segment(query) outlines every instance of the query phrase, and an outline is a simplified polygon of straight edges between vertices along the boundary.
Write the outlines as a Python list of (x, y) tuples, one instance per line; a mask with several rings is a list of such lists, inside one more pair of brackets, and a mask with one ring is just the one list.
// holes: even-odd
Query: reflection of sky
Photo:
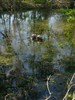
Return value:
[[(28, 39), (27, 39), (29, 35), (30, 37), (31, 32), (30, 34), (31, 25), (33, 24), (34, 17), (33, 19), (33, 12), (31, 11), (28, 12), (23, 13), (25, 12), (23, 12), (22, 17), (23, 19), (20, 18), (19, 13), (18, 14), (17, 18), (15, 19), (14, 17), (16, 16), (12, 15), (11, 15), (9, 20), (9, 17), (9, 15), (7, 14), (4, 15), (6, 27), (9, 29), (9, 21), (10, 20), (11, 24), (10, 25), (12, 33), (14, 33), (14, 39), (12, 40), (12, 44), (14, 47), (14, 48), (18, 50), (19, 46), (20, 48), (21, 43), (20, 43), (23, 39), (23, 44), (24, 42), (26, 46), (28, 43)], [(48, 21), (49, 27), (51, 27), (56, 30), (58, 30), (62, 29), (61, 26), (62, 26), (62, 22), (61, 15), (59, 14), (55, 14), (51, 16), (49, 16)], [(39, 18), (39, 17), (41, 14), (42, 13), (38, 13), (36, 10), (36, 17)], [(3, 24), (1, 27), (0, 25), (1, 29), (5, 29), (4, 28)], [(17, 20), (19, 24), (17, 26), (16, 22)], [(31, 44), (31, 47), (28, 49), (34, 48), (34, 46), (33, 48)], [(42, 19), (44, 19), (44, 16), (41, 16)], [(25, 15), (25, 19), (24, 17)], [(15, 30), (17, 31), (14, 31)]]
[[(41, 44), (31, 42), (33, 41), (28, 41), (28, 36), (30, 39), (31, 34), (30, 29), (31, 31), (32, 25), (35, 23), (33, 23), (35, 19), (34, 18), (34, 13), (31, 11), (26, 12), (24, 13), (23, 11), (22, 18), (24, 19), (21, 19), (19, 14), (19, 12), (17, 17), (16, 19), (14, 15), (11, 15), (9, 20), (9, 16), (10, 15), (6, 14), (4, 15), (5, 21), (5, 26), (2, 23), (3, 20), (0, 17), (0, 31), (3, 31), (6, 25), (7, 30), (8, 29), (11, 28), (12, 34), (14, 35), (12, 41), (12, 45), (15, 51), (21, 53), (19, 52), (26, 54), (24, 53), (29, 54), (37, 54), (35, 55), (43, 54), (43, 52), (46, 52), (46, 48), (44, 44), (43, 45)], [(45, 20), (45, 21), (49, 22), (47, 23), (50, 29), (51, 27), (55, 32), (58, 31), (60, 32), (61, 28), (63, 31), (62, 24), (64, 24), (61, 18), (61, 15), (59, 14), (55, 14), (50, 16), (49, 17), (49, 18)], [(51, 37), (51, 40), (53, 44), (53, 47), (59, 52), (54, 59), (57, 63), (58, 58), (59, 60), (61, 56), (62, 58), (64, 55), (69, 56), (70, 54), (70, 49), (69, 45), (63, 48), (59, 47), (59, 42), (61, 41), (58, 41), (57, 37), (53, 36), (55, 35), (53, 34), (52, 33), (53, 37)], [(37, 23), (41, 21), (40, 20), (42, 20), (44, 21), (44, 16), (42, 15), (36, 11), (36, 19), (41, 19), (39, 20), (36, 20)], [(4, 45), (0, 46), (1, 51), (5, 50), (4, 49), (4, 46), (2, 46)], [(42, 36), (46, 38), (47, 36), (47, 34), (44, 34), (46, 35)], [(10, 20), (10, 27), (9, 25), (9, 21)], [(18, 22), (20, 24), (17, 24), (17, 20)], [(1, 39), (1, 34), (0, 37)], [(67, 43), (66, 40), (65, 42)], [(56, 66), (58, 66), (57, 64)], [(63, 41), (62, 42), (63, 44)]]
[(61, 15), (60, 14), (56, 15), (58, 14), (54, 15), (53, 15), (48, 19), (49, 27), (57, 31), (62, 29), (62, 22)]
[(49, 17), (49, 22), (50, 24), (54, 24), (56, 21), (55, 17), (53, 15), (50, 19)]

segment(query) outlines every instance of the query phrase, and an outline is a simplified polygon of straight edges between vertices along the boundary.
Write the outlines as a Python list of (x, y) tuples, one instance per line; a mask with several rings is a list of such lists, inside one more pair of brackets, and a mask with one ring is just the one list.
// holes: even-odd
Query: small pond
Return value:
[[(75, 70), (75, 41), (75, 28), (74, 30), (75, 25), (74, 22), (75, 20), (73, 19), (71, 20), (72, 16), (74, 18), (74, 15), (68, 17), (68, 16), (63, 13), (53, 10), (44, 9), (40, 10), (35, 10), (19, 12), (15, 12), (14, 14), (10, 14), (6, 13), (0, 14), (0, 80), (1, 84), (0, 88), (3, 88), (1, 93), (0, 91), (1, 99), (1, 100), (5, 100), (2, 98), (9, 93), (15, 94), (17, 99), (14, 100), (45, 100), (48, 95), (49, 95), (47, 89), (46, 85), (46, 81), (48, 76), (51, 75), (55, 81), (56, 81), (59, 88), (57, 88), (55, 83), (50, 85), (51, 90), (57, 98), (51, 99), (52, 100), (62, 100), (61, 98), (63, 97), (66, 89), (66, 81), (68, 76), (67, 73), (73, 73)], [(62, 78), (63, 85), (59, 87), (59, 83), (57, 81), (59, 78), (60, 82)], [(64, 86), (65, 86), (65, 88), (63, 92), (62, 89)], [(33, 38), (34, 34), (36, 38), (36, 39)], [(64, 77), (62, 77), (63, 75), (64, 73)], [(55, 93), (58, 92), (57, 94)]]

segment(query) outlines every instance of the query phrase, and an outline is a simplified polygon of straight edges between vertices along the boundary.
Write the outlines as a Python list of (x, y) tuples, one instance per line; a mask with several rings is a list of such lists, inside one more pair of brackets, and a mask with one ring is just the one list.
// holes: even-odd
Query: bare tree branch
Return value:
[(73, 82), (74, 76), (75, 78), (75, 73), (74, 73), (70, 81), (67, 92), (63, 99), (63, 100), (67, 100), (67, 96), (70, 90), (74, 85), (75, 87), (75, 84)]

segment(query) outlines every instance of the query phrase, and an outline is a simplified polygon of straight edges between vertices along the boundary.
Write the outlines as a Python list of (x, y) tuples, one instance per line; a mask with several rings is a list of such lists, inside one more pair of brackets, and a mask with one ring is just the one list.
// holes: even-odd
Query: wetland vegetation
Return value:
[[(60, 2), (58, 3), (57, 4), (57, 0), (53, 1), (49, 0), (38, 0), (12, 0), (14, 1), (8, 0), (0, 0), (1, 3), (0, 8), (0, 100), (74, 100), (75, 98), (75, 46), (75, 16), (74, 1), (69, 0), (69, 4), (63, 2), (64, 4), (63, 6)], [(68, 89), (68, 93), (66, 95), (66, 93)]]

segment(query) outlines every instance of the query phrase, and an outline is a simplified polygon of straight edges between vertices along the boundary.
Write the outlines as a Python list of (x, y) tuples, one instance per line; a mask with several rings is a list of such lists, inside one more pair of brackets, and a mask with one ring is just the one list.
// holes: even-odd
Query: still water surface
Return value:
[[(33, 11), (28, 11), (19, 13), (11, 14), (13, 15), (7, 14), (1, 14), (0, 17), (0, 33), (6, 34), (9, 36), (6, 38), (1, 34), (0, 35), (0, 53), (1, 55), (0, 60), (0, 64), (11, 65), (12, 65), (12, 69), (11, 67), (3, 69), (2, 67), (0, 68), (3, 73), (6, 73), (7, 76), (9, 76), (13, 70), (17, 69), (18, 66), (19, 68), (19, 74), (27, 73), (29, 75), (33, 75), (38, 74), (43, 71), (38, 71), (42, 69), (40, 68), (39, 70), (39, 64), (35, 63), (37, 62), (41, 62), (43, 65), (50, 64), (47, 66), (51, 66), (52, 70), (53, 68), (62, 71), (60, 72), (64, 72), (64, 67), (65, 63), (63, 63), (62, 59), (72, 56), (72, 51), (74, 52), (75, 48), (74, 50), (75, 47), (71, 45), (71, 44), (66, 38), (63, 32), (64, 32), (63, 30), (65, 29), (65, 25), (67, 22), (66, 17), (64, 14), (58, 13), (54, 11), (40, 10), (31, 10)], [(40, 35), (43, 40), (44, 41), (35, 41), (30, 38), (32, 38), (32, 34)], [(46, 69), (47, 73), (48, 71), (47, 75), (45, 76), (49, 76), (48, 75), (53, 72), (50, 71), (51, 70)], [(45, 60), (48, 60), (48, 62), (45, 63)], [(49, 73), (49, 71), (51, 72)], [(35, 67), (36, 66), (38, 67)]]

